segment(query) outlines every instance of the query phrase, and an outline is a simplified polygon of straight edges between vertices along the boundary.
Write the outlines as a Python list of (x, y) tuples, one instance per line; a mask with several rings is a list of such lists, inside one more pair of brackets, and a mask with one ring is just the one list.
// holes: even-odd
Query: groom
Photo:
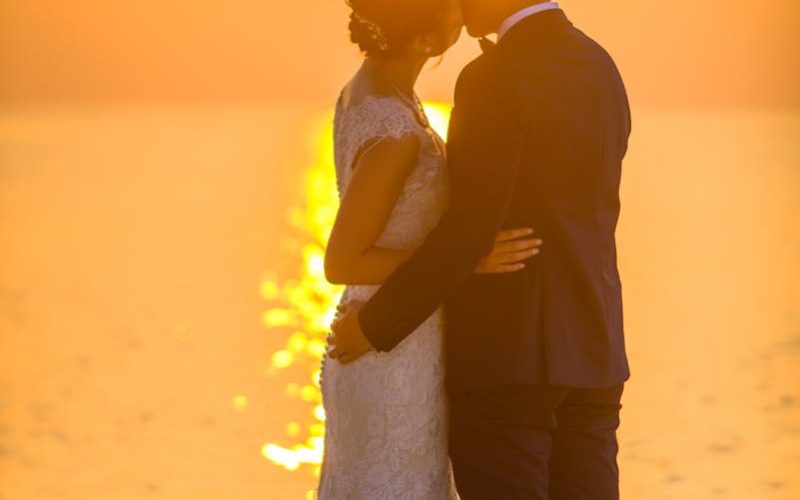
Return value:
[[(626, 152), (631, 123), (626, 92), (616, 66), (603, 48), (573, 26), (557, 4), (520, 0), (461, 0), (468, 32), (477, 38), (497, 32), (498, 42), (465, 68), (457, 82), (448, 146), (452, 202), (440, 222), (410, 260), (400, 267), (360, 311), (349, 311), (333, 327), (339, 360), (346, 363), (371, 350), (391, 351), (442, 304), (446, 306), (445, 352), (450, 411), (450, 453), (460, 496), (464, 500), (514, 499), (607, 500), (619, 498), (616, 436), (623, 385), (630, 375), (624, 345), (622, 308), (615, 239), (619, 210), (621, 163)], [(482, 257), (489, 254), (499, 229), (532, 226), (544, 241), (541, 254), (522, 271), (503, 275), (476, 275), (471, 272)]]

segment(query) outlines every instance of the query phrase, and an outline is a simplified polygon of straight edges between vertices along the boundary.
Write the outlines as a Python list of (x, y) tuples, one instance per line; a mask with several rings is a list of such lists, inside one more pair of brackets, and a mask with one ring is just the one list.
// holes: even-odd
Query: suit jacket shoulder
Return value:
[[(509, 76), (502, 66), (502, 61), (493, 51), (489, 51), (470, 62), (460, 73), (455, 86), (454, 104), (457, 109), (466, 105), (475, 108), (504, 108), (508, 111), (514, 111), (514, 96), (515, 92)], [(514, 112), (505, 114), (513, 116)]]

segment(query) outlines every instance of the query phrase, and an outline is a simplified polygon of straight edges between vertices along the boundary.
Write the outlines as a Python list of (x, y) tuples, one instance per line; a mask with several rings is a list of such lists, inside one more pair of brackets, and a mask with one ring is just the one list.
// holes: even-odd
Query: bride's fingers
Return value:
[(541, 252), (537, 247), (523, 251), (504, 254), (493, 254), (481, 261), (474, 271), (477, 274), (495, 274), (510, 273), (518, 271), (525, 267), (524, 261), (533, 258)]
[(480, 272), (479, 274), (501, 274), (512, 273), (520, 271), (526, 267), (526, 265), (522, 263), (515, 263), (513, 264), (508, 264), (498, 265), (490, 267), (485, 270)]
[(522, 240), (496, 243), (491, 254), (503, 254), (524, 251), (542, 246), (544, 240), (538, 239), (526, 239)]
[(518, 263), (531, 258), (539, 254), (541, 250), (538, 248), (532, 248), (527, 250), (510, 253), (500, 254), (492, 258), (492, 263), (496, 265), (501, 265), (505, 264)]
[(534, 233), (534, 228), (515, 228), (517, 229), (504, 230), (499, 233), (496, 238), (496, 242), (499, 242), (512, 240), (526, 236), (529, 236)]

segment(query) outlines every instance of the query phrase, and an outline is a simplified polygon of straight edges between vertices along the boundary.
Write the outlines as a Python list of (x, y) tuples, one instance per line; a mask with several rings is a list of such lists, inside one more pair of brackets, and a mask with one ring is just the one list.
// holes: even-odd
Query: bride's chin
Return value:
[(467, 25), (466, 30), (468, 35), (473, 38), (481, 38), (486, 36), (490, 34), (489, 30), (477, 26), (473, 26)]

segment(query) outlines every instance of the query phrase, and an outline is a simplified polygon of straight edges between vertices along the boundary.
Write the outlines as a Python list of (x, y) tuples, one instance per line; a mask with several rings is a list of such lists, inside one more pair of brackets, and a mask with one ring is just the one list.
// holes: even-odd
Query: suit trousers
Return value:
[(621, 398), (624, 384), (607, 388), (573, 388), (516, 384), (469, 390), (450, 390), (450, 453), (457, 487), (461, 500), (619, 500), (618, 446), (616, 433), (620, 423)]

